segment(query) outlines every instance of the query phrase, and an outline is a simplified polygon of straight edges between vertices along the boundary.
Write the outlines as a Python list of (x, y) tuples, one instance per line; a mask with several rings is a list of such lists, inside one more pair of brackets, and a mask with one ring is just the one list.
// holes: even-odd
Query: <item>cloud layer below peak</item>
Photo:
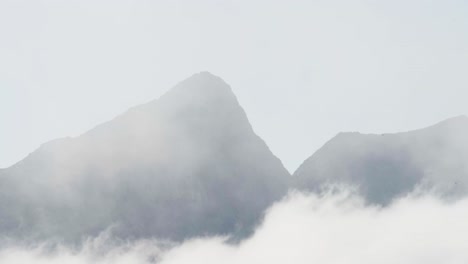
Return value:
[(61, 245), (52, 249), (44, 245), (23, 247), (14, 245), (4, 248), (0, 252), (0, 262), (13, 264), (60, 263), (84, 264), (91, 263), (115, 263), (119, 264), (150, 263), (172, 264), (193, 263), (213, 264), (218, 263), (234, 264), (267, 263), (273, 264), (292, 263), (318, 263), (322, 264), (349, 263), (414, 263), (466, 263), (468, 259), (468, 247), (466, 218), (468, 220), (468, 198), (449, 203), (431, 195), (419, 196), (411, 195), (398, 200), (388, 207), (367, 206), (362, 198), (345, 189), (336, 192), (332, 192), (322, 195), (294, 193), (268, 210), (263, 224), (259, 226), (252, 237), (236, 245), (226, 243), (226, 238), (200, 238), (176, 245), (169, 245), (150, 240), (144, 240), (129, 242), (117, 242), (106, 234), (87, 241), (80, 250), (74, 250)]

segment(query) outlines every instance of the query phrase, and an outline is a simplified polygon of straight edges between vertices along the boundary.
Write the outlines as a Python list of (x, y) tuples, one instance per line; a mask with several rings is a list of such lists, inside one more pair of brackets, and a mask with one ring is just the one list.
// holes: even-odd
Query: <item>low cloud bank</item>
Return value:
[(265, 263), (274, 264), (297, 263), (317, 263), (321, 264), (350, 263), (368, 264), (381, 263), (409, 263), (413, 264), (450, 263), (468, 263), (468, 198), (448, 203), (432, 195), (420, 196), (412, 195), (398, 200), (388, 207), (381, 207), (366, 205), (362, 198), (345, 189), (321, 195), (291, 194), (288, 198), (270, 208), (264, 222), (250, 239), (244, 241), (238, 245), (232, 245), (225, 242), (226, 238), (204, 238), (188, 241), (182, 244), (169, 246), (156, 241), (148, 240), (122, 243), (113, 241), (109, 236), (103, 236), (87, 241), (80, 250), (59, 247), (51, 250), (46, 246), (27, 247), (12, 246), (0, 249), (0, 263), (24, 264), (61, 263), (81, 264), (94, 263), (100, 264), (109, 263), (125, 264), (148, 263), (175, 264), (189, 263), (218, 264), (250, 264)]

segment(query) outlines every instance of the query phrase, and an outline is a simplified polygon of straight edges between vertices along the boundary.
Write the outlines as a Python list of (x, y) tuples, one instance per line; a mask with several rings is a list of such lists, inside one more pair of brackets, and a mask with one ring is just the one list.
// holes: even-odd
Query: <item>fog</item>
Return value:
[(402, 133), (364, 134), (356, 132), (350, 133), (341, 133), (329, 140), (326, 144), (303, 163), (293, 176), (293, 184), (295, 188), (311, 191), (318, 191), (323, 184), (338, 183), (352, 184), (359, 187), (359, 191), (368, 202), (385, 205), (389, 203), (394, 199), (408, 194), (416, 189), (434, 191), (449, 199), (468, 195), (468, 116), (458, 116), (425, 128)]
[[(400, 134), (367, 135), (356, 133), (339, 134), (307, 160), (296, 175), (291, 176), (261, 138), (256, 135), (230, 86), (220, 78), (207, 72), (201, 72), (182, 81), (159, 99), (132, 108), (110, 121), (100, 125), (80, 136), (60, 139), (46, 143), (19, 163), (0, 172), (0, 249), (2, 258), (9, 263), (27, 263), (36, 261), (90, 263), (136, 263), (156, 261), (163, 263), (304, 263), (377, 262), (380, 257), (402, 263), (429, 263), (424, 261), (448, 260), (458, 264), (466, 255), (459, 250), (465, 245), (460, 235), (466, 231), (462, 221), (467, 213), (467, 198), (468, 118), (463, 116), (447, 120), (427, 128)], [(354, 186), (350, 188), (328, 190), (329, 183)], [(292, 194), (279, 204), (273, 205), (287, 195), (289, 189)], [(297, 189), (311, 193), (307, 195), (295, 194)]]
[(436, 1), (312, 0), (287, 1), (151, 0), (0, 0), (0, 168), (0, 220), (0, 263), (132, 264), (136, 263), (185, 264), (315, 263), (320, 264), (369, 263), (468, 263), (468, 116), (468, 74), (468, 2), (457, 0)]
[(110, 226), (114, 226), (114, 234), (120, 238), (136, 239), (147, 238), (169, 239), (179, 241), (199, 235), (233, 234), (240, 239), (250, 234), (261, 219), (263, 211), (286, 194), (290, 176), (279, 159), (273, 155), (263, 140), (256, 135), (230, 87), (222, 79), (204, 71), (181, 82), (159, 99), (134, 107), (110, 121), (100, 125), (79, 137), (59, 139), (46, 143), (23, 160), (10, 168), (0, 172), (0, 243), (6, 237), (34, 240), (53, 239), (73, 244), (88, 236), (95, 236)]
[(16, 264), (59, 263), (74, 263), (78, 264), (97, 263), (139, 264), (150, 263), (172, 264), (187, 263), (214, 264), (223, 263), (232, 264), (269, 263), (273, 264), (294, 263), (318, 263), (322, 264), (353, 263), (369, 264), (374, 263), (406, 263), (410, 264), (451, 263), (466, 263), (468, 258), (466, 234), (468, 230), (466, 223), (468, 215), (468, 199), (463, 199), (453, 202), (446, 202), (430, 194), (412, 194), (397, 200), (387, 207), (370, 206), (365, 204), (364, 200), (353, 192), (351, 188), (339, 187), (322, 195), (293, 193), (270, 208), (262, 225), (257, 228), (253, 236), (238, 244), (225, 243), (226, 238), (207, 237), (187, 241), (180, 244), (166, 244), (153, 240), (142, 240), (129, 242), (115, 241), (109, 233), (87, 241), (82, 248), (53, 247), (21, 246), (13, 244), (0, 250), (0, 262)]

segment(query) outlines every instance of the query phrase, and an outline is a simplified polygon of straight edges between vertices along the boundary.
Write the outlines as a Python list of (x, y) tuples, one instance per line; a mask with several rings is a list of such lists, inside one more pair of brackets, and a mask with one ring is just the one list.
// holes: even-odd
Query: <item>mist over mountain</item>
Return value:
[(2, 171), (0, 177), (0, 232), (3, 237), (27, 239), (56, 239), (62, 241), (76, 241), (87, 236), (94, 236), (110, 227), (118, 237), (134, 239), (153, 237), (161, 239), (180, 240), (196, 236), (233, 234), (234, 237), (243, 237), (250, 233), (262, 217), (265, 209), (286, 194), (290, 175), (261, 139), (254, 133), (246, 115), (228, 85), (216, 76), (204, 72), (195, 75), (180, 83), (159, 99), (133, 108), (111, 121), (101, 125), (76, 138), (63, 138), (45, 144), (15, 165)]
[(145, 239), (180, 241), (196, 237), (229, 236), (236, 240), (247, 238), (262, 221), (266, 210), (292, 190), (307, 191), (319, 196), (323, 187), (332, 184), (356, 186), (358, 193), (369, 204), (389, 205), (396, 199), (418, 190), (424, 193), (436, 193), (447, 199), (457, 199), (468, 194), (468, 118), (464, 116), (453, 118), (427, 128), (403, 133), (377, 135), (354, 133), (340, 133), (304, 162), (292, 177), (269, 149), (263, 140), (256, 135), (230, 87), (218, 77), (203, 71), (183, 81), (157, 100), (138, 106), (76, 138), (62, 138), (47, 143), (10, 168), (0, 170), (0, 245), (12, 241), (55, 241), (75, 244), (86, 238), (96, 238), (110, 228), (113, 236), (124, 241), (141, 241)]
[(346, 184), (355, 186), (368, 202), (386, 205), (396, 198), (407, 194), (417, 189), (422, 192), (433, 192), (446, 198), (453, 199), (468, 194), (468, 117), (460, 116), (442, 122), (428, 128), (402, 133), (377, 135), (375, 134), (341, 133), (332, 139), (303, 163), (293, 176), (293, 187), (302, 190), (317, 192), (325, 185), (332, 184)]

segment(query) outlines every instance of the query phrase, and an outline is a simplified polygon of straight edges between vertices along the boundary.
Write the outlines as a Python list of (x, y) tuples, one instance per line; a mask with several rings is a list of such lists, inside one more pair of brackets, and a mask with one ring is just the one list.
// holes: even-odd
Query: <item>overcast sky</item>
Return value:
[(468, 2), (464, 0), (398, 0), (386, 1), (370, 0), (246, 1), (210, 0), (199, 1), (47, 0), (0, 0), (0, 167), (7, 167), (20, 160), (42, 143), (58, 137), (76, 136), (138, 104), (157, 98), (175, 84), (194, 73), (207, 70), (221, 77), (230, 84), (248, 115), (255, 130), (291, 171), (339, 131), (359, 131), (367, 133), (398, 132), (427, 126), (450, 117), (468, 113)]

